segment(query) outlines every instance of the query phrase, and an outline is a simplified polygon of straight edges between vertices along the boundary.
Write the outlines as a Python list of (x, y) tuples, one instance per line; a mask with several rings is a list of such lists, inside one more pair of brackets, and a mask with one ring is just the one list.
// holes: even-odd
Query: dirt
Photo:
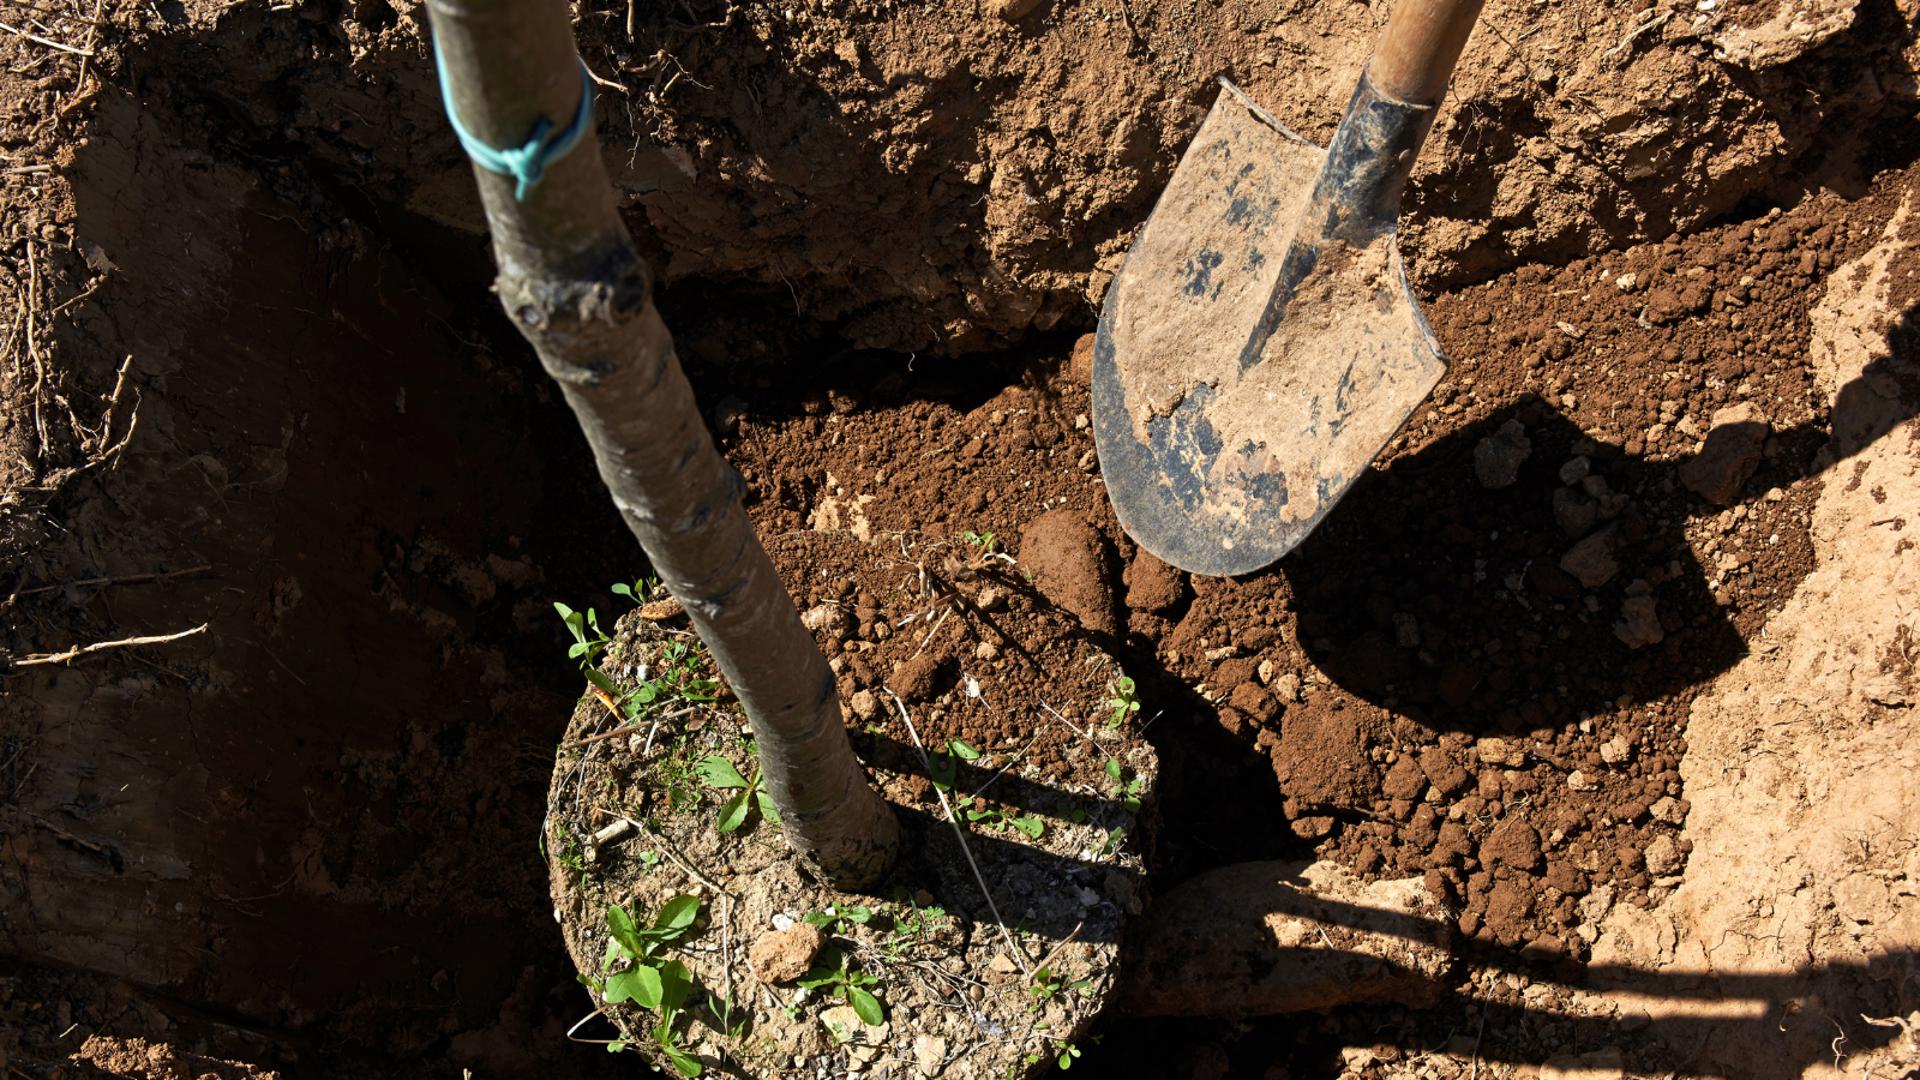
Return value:
[[(1225, 73), (1290, 126), (1324, 140), (1383, 9), (1054, 2), (997, 9), (683, 6), (582, 11), (583, 55), (609, 87), (601, 132), (708, 412), (803, 609), (845, 606), (842, 700), (883, 728), (881, 683), (925, 709), (1065, 643), (1097, 645), (1138, 682), (1139, 719), (1162, 758), (1156, 889), (1244, 860), (1316, 860), (1447, 914), (1453, 963), (1432, 1009), (1348, 1005), (1311, 1020), (1108, 1020), (1080, 1044), (1090, 1075), (1339, 1075), (1910, 1070), (1913, 999), (1912, 704), (1913, 219), (1882, 238), (1913, 178), (1913, 12), (1894, 3), (1746, 3), (1639, 11), (1491, 4), (1411, 188), (1402, 253), (1452, 367), (1436, 391), (1305, 547), (1263, 575), (1193, 579), (1138, 551), (1112, 519), (1089, 432), (1087, 332), (1106, 285)], [(0, 717), (0, 1056), (24, 1075), (613, 1075), (625, 1061), (564, 1037), (585, 1011), (534, 844), (577, 682), (551, 600), (613, 610), (606, 584), (643, 573), (541, 374), (491, 307), (469, 176), (439, 117), (417, 9), (356, 5), (36, 5), (7, 23), (94, 56), (0, 34), (0, 608), (10, 664), (76, 645), (209, 628), (169, 644), (8, 668)], [(897, 597), (993, 554), (942, 634), (998, 613), (1052, 622), (910, 658)], [(897, 559), (860, 600), (817, 578), (816, 533), (845, 533)], [(1108, 679), (1066, 678), (1090, 723)], [(1004, 736), (958, 710), (960, 738)]]
[[(643, 927), (679, 895), (699, 896), (704, 916), (667, 956), (684, 957), (693, 981), (677, 1046), (723, 1075), (762, 1076), (873, 1071), (878, 1077), (924, 1070), (958, 1076), (1014, 1076), (1075, 1050), (1118, 985), (1125, 924), (1141, 912), (1158, 764), (1136, 718), (1109, 724), (1117, 667), (1064, 612), (988, 549), (899, 532), (865, 542), (843, 531), (776, 537), (771, 548), (794, 595), (803, 597), (859, 726), (855, 746), (903, 824), (902, 857), (885, 881), (859, 894), (840, 893), (805, 878), (760, 810), (722, 832), (723, 801), (739, 790), (710, 784), (715, 757), (729, 760), (740, 783), (758, 776), (739, 707), (695, 680), (715, 678), (684, 630), (628, 614), (601, 664), (624, 699), (644, 681), (649, 701), (631, 718), (591, 694), (581, 701), (556, 761), (546, 833), (557, 916), (577, 966), (591, 979), (619, 975), (606, 961), (611, 905), (620, 903)], [(580, 1038), (623, 1038), (664, 1070), (670, 1063), (647, 1042), (655, 1014), (630, 1005), (605, 1010), (617, 1030)], [(872, 1017), (802, 980), (832, 973), (837, 962), (858, 974), (879, 1003)], [(823, 936), (801, 920), (849, 913)]]

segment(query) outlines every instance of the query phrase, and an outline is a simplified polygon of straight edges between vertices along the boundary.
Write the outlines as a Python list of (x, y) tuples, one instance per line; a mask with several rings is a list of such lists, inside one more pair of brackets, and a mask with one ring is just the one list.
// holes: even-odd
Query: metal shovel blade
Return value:
[[(1346, 206), (1322, 174), (1327, 152), (1292, 133), (1222, 79), (1222, 90), (1108, 289), (1097, 333), (1092, 381), (1093, 421), (1102, 473), (1121, 524), (1142, 547), (1175, 566), (1205, 575), (1237, 575), (1265, 567), (1299, 543), (1328, 513), (1441, 378), (1445, 360), (1408, 287), (1397, 249), (1397, 185), (1386, 196)], [(1365, 79), (1335, 145), (1356, 159), (1382, 154), (1403, 179), (1419, 140), (1400, 157), (1398, 139), (1346, 138), (1347, 124), (1366, 115)]]

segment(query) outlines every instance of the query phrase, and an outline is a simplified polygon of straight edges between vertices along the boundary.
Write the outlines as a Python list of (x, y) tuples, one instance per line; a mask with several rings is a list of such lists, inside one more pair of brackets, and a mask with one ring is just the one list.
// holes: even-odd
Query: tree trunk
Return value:
[[(742, 481), (715, 449), (651, 298), (650, 274), (630, 242), (591, 132), (518, 199), (515, 180), (476, 166), (475, 173), (494, 240), (501, 302), (574, 409), (615, 502), (663, 581), (683, 606), (749, 715), (769, 791), (782, 814), (786, 840), (812, 869), (840, 888), (871, 884), (889, 868), (899, 835), (893, 813), (869, 786), (848, 741), (831, 674), (741, 508)], [(496, 148), (519, 146), (542, 116), (563, 129), (577, 111), (584, 85), (566, 6), (556, 0), (440, 0), (429, 7), (454, 114), (475, 138)]]

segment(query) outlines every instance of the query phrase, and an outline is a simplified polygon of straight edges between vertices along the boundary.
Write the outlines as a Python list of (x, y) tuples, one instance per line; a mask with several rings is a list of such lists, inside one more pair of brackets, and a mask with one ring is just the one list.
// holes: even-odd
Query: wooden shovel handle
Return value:
[(1399, 0), (1367, 70), (1374, 85), (1381, 93), (1409, 104), (1438, 105), (1484, 0)]

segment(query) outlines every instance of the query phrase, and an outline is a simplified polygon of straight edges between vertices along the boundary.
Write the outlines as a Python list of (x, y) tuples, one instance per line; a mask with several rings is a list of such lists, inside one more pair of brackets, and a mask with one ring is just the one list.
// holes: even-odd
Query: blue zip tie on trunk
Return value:
[(547, 166), (570, 152), (592, 126), (594, 105), (593, 84), (584, 62), (580, 63), (582, 88), (579, 106), (569, 126), (554, 134), (554, 123), (543, 115), (536, 121), (526, 141), (520, 146), (499, 150), (478, 139), (461, 122), (455, 110), (446, 69), (436, 42), (433, 49), (443, 102), (449, 121), (465, 152), (476, 163), (489, 171), (515, 178), (515, 201), (524, 201), (527, 193), (543, 179)]

